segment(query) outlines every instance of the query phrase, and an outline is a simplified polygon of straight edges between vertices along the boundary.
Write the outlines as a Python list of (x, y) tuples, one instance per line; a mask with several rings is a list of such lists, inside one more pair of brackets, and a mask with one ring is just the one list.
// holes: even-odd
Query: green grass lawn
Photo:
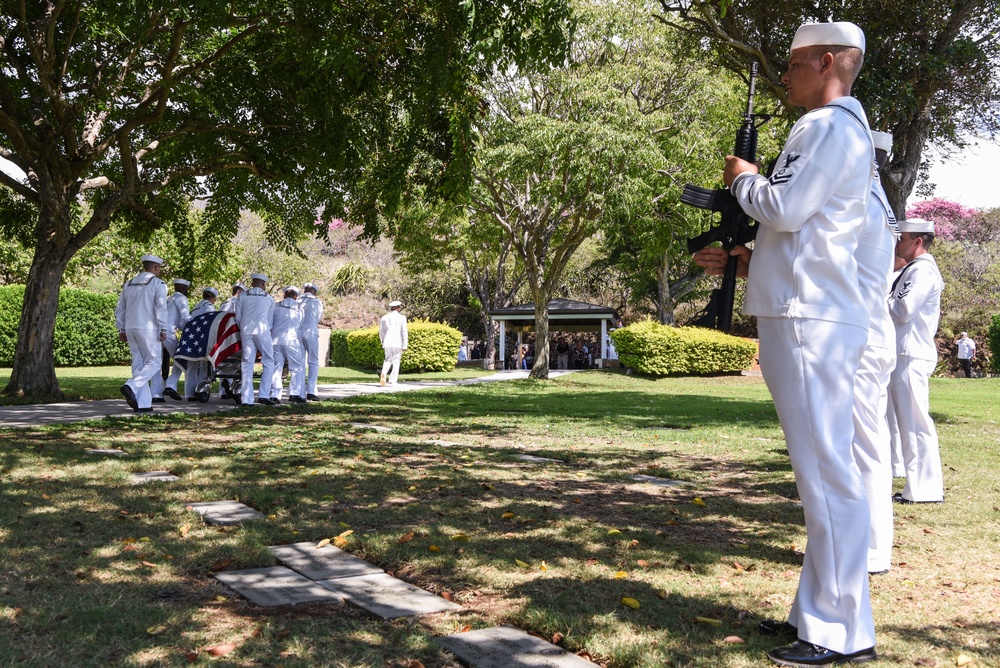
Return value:
[[(112, 367), (92, 367), (60, 368), (56, 371), (60, 386), (68, 401), (72, 401), (121, 398), (119, 388), (130, 377), (131, 371), (129, 367), (121, 366)], [(361, 369), (350, 367), (323, 367), (319, 373), (319, 383), (337, 383), (378, 382), (378, 374), (377, 370)], [(485, 375), (493, 372), (474, 368), (462, 367), (450, 372), (407, 373), (401, 375), (401, 380), (449, 380), (473, 378)], [(0, 405), (12, 405), (34, 403), (29, 399), (0, 396)], [(0, 390), (6, 385), (12, 371), (8, 368), (0, 368)], [(183, 380), (179, 386), (183, 389)]]
[[(745, 667), (769, 665), (763, 653), (776, 643), (753, 630), (760, 618), (784, 616), (794, 594), (805, 538), (795, 487), (773, 406), (759, 377), (648, 380), (607, 372), (585, 372), (547, 382), (519, 381), (371, 396), (276, 409), (244, 407), (222, 415), (137, 417), (20, 431), (1, 431), (0, 544), (0, 664), (16, 666), (172, 666), (192, 661), (238, 666), (456, 666), (432, 638), (464, 629), (513, 623), (613, 668), (662, 666)], [(891, 572), (871, 580), (881, 659), (871, 666), (955, 666), (965, 654), (978, 666), (1000, 666), (997, 603), (1000, 598), (996, 409), (1000, 381), (944, 379), (932, 382), (932, 405), (941, 437), (948, 501), (941, 505), (897, 507), (897, 543)], [(331, 538), (350, 530), (345, 549), (416, 585), (451, 597), (467, 611), (385, 622), (351, 607), (327, 604), (260, 610), (211, 578), (214, 571), (275, 565), (266, 545)], [(186, 503), (237, 498), (267, 515), (244, 527), (206, 527)], [(181, 481), (132, 486), (131, 472), (170, 469)], [(636, 472), (685, 481), (686, 486), (662, 488), (629, 480)], [(94, 446), (123, 448), (128, 458), (100, 458), (83, 453)], [(561, 459), (564, 464), (531, 464), (515, 458), (520, 452)], [(237, 647), (223, 659), (211, 659), (203, 650), (230, 642)], [(350, 428), (351, 420), (394, 427), (384, 434)], [(433, 438), (461, 443), (451, 448), (426, 443)]]

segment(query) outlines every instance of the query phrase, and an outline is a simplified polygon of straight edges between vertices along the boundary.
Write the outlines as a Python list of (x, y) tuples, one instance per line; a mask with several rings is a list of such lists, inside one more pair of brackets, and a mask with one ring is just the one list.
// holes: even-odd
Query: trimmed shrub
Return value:
[[(402, 372), (413, 371), (452, 371), (457, 363), (458, 350), (462, 336), (461, 331), (444, 324), (415, 320), (408, 323), (408, 349), (403, 353), (400, 365)], [(375, 326), (350, 332), (346, 337), (350, 355), (359, 365), (374, 368), (380, 368), (384, 360), (384, 354), (379, 337), (379, 326)]]
[(750, 368), (758, 349), (754, 342), (714, 330), (694, 327), (677, 328), (650, 321), (644, 321), (610, 332), (621, 364), (640, 373), (655, 376), (665, 376), (675, 374), (712, 374), (737, 372)]
[(990, 367), (991, 373), (1000, 374), (1000, 314), (992, 316), (987, 335), (990, 354)]
[[(56, 366), (92, 366), (126, 364), (131, 360), (127, 344), (119, 341), (113, 313), (117, 303), (117, 295), (97, 294), (82, 290), (64, 288), (60, 290), (53, 345)], [(24, 286), (0, 286), (0, 366), (10, 366), (13, 362), (18, 327), (24, 298)]]
[(335, 329), (330, 331), (330, 365), (341, 367), (356, 366), (360, 364), (351, 356), (348, 345), (347, 337), (351, 330), (341, 329)]

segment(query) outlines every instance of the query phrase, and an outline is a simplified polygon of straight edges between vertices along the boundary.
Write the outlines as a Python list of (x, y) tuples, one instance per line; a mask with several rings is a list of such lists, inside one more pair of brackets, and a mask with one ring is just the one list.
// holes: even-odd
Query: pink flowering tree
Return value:
[(981, 242), (987, 240), (982, 237), (988, 232), (984, 227), (984, 217), (980, 211), (943, 198), (935, 198), (917, 203), (906, 211), (907, 218), (921, 218), (935, 222), (935, 234), (938, 238), (949, 241), (962, 241)]

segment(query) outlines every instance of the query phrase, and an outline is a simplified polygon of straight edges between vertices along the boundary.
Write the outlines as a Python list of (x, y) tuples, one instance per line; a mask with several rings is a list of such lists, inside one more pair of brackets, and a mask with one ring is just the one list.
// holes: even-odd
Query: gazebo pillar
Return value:
[(500, 368), (502, 371), (505, 367), (504, 360), (505, 362), (506, 338), (506, 320), (500, 320), (499, 347), (499, 354)]
[(607, 359), (607, 348), (606, 344), (608, 335), (607, 330), (607, 320), (603, 318), (600, 322), (601, 324), (600, 347), (600, 359), (598, 365), (599, 368), (603, 368), (605, 359)]

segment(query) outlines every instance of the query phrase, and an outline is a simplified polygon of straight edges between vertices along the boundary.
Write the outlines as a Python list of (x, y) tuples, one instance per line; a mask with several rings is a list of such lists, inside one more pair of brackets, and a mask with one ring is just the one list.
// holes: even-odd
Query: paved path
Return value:
[[(149, 414), (138, 414), (132, 411), (123, 399), (54, 403), (17, 406), (0, 406), (0, 427), (20, 428), (62, 423), (69, 423), (106, 417), (130, 417)], [(318, 395), (322, 400), (346, 398), (366, 394), (391, 393), (452, 386), (467, 385), (528, 378), (528, 370), (502, 371), (478, 378), (449, 381), (425, 381), (403, 382), (394, 387), (380, 387), (379, 382), (318, 385)], [(153, 414), (190, 413), (211, 413), (235, 409), (236, 405), (231, 400), (220, 400), (216, 394), (208, 403), (167, 400), (165, 404), (155, 404)], [(550, 370), (550, 377), (556, 377), (573, 372), (565, 370)]]

